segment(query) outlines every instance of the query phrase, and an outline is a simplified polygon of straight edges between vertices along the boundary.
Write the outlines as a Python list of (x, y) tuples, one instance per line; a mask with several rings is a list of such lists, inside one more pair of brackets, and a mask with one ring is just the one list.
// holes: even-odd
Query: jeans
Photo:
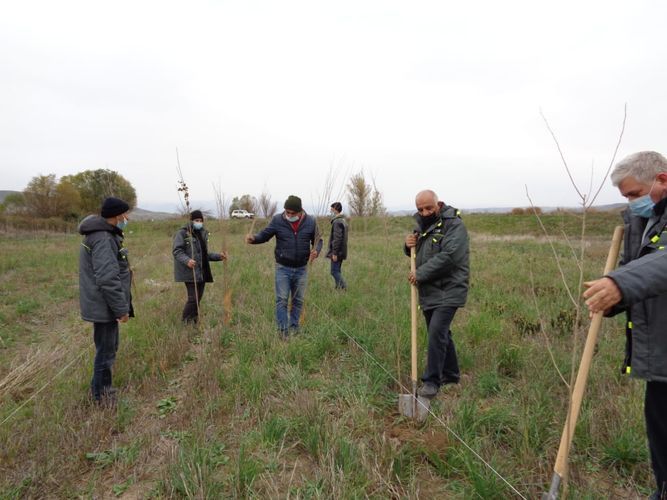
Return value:
[(655, 381), (648, 381), (646, 385), (645, 402), (645, 417), (647, 434), (652, 466), (656, 482), (657, 487), (656, 491), (660, 499), (667, 498), (667, 423), (664, 416), (667, 415), (667, 383)]
[(438, 386), (450, 383), (458, 383), (460, 375), (456, 351), (450, 327), (458, 307), (439, 307), (434, 309), (424, 311), (428, 332), (427, 366), (422, 377), (422, 382), (429, 382)]
[(195, 282), (185, 282), (187, 293), (187, 300), (182, 313), (182, 319), (184, 323), (191, 323), (189, 322), (197, 323), (198, 319), (199, 303), (201, 300), (204, 293), (205, 282), (196, 282), (196, 296), (195, 293)]
[(335, 262), (331, 259), (331, 274), (335, 281), (335, 289), (346, 289), (346, 283), (342, 276), (342, 265), (343, 261), (339, 260)]
[[(299, 326), (299, 321), (304, 301), (304, 296), (307, 280), (307, 266), (294, 268), (276, 264), (275, 275), (276, 309), (276, 319), (281, 332), (286, 333), (290, 329), (298, 330)], [(288, 302), (291, 293), (291, 304), (288, 317)]]
[(119, 326), (117, 321), (112, 322), (94, 323), (94, 339), (96, 351), (93, 368), (93, 376), (91, 382), (91, 388), (92, 396), (96, 401), (100, 401), (105, 394), (109, 393), (112, 387), (112, 368), (118, 348), (119, 340)]

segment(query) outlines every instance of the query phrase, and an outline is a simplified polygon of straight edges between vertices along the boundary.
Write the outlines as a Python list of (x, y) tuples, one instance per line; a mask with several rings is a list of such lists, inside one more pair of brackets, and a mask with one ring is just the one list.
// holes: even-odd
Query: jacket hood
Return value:
[(443, 205), (440, 210), (439, 215), (433, 220), (429, 219), (426, 223), (422, 218), (422, 217), (418, 212), (414, 214), (414, 218), (416, 222), (416, 232), (424, 232), (430, 230), (437, 223), (438, 219), (442, 220), (449, 219), (455, 219), (459, 217), (460, 211), (453, 207), (447, 205)]
[[(460, 211), (453, 207), (445, 204), (440, 208), (439, 216), (443, 219), (449, 219), (458, 217)], [(415, 212), (413, 216), (418, 223), (421, 217), (418, 212)]]
[(446, 218), (456, 218), (459, 216), (460, 212), (459, 210), (453, 207), (447, 205), (443, 205), (441, 209), (440, 214), (441, 218), (445, 219)]
[(122, 236), (122, 231), (118, 228), (108, 223), (104, 218), (99, 215), (89, 215), (83, 219), (79, 225), (78, 230), (80, 234), (85, 235), (95, 232), (105, 231)]

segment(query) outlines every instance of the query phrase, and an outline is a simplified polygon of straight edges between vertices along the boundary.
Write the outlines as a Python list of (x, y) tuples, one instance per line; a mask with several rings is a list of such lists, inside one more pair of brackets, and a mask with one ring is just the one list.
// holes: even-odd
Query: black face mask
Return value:
[(418, 217), (419, 223), (422, 230), (426, 230), (427, 229), (436, 222), (439, 216), (438, 212), (434, 212), (434, 213), (430, 215), (425, 217), (420, 215)]

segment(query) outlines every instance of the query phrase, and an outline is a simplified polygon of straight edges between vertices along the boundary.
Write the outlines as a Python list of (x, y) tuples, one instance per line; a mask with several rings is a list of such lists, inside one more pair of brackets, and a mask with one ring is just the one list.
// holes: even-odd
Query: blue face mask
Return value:
[(194, 229), (197, 230), (201, 230), (204, 226), (204, 224), (200, 222), (194, 222), (193, 225)]
[(121, 231), (125, 229), (128, 223), (128, 221), (125, 217), (122, 221), (117, 222), (116, 227), (118, 227)]
[(647, 218), (653, 217), (653, 208), (655, 204), (650, 198), (649, 194), (647, 194), (629, 202), (629, 207), (631, 212), (636, 216)]
[(289, 222), (293, 223), (298, 221), (300, 217), (298, 216), (300, 215), (295, 215), (290, 217), (286, 216), (286, 218)]

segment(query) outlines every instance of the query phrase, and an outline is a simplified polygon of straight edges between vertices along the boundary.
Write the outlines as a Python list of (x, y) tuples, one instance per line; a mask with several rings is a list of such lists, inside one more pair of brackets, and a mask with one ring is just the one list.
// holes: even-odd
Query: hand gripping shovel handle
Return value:
[[(597, 339), (603, 316), (602, 311), (593, 315), (589, 329), (572, 395), (572, 399), (569, 411), (561, 438), (560, 444), (554, 468), (554, 473), (549, 493), (543, 496), (543, 500), (555, 500), (558, 496), (558, 492), (561, 480), (567, 473), (568, 456), (580, 410), (584, 392)], [(612, 241), (605, 266), (603, 275), (607, 274), (614, 269), (617, 262), (624, 231), (623, 226), (617, 226), (614, 231)]]

